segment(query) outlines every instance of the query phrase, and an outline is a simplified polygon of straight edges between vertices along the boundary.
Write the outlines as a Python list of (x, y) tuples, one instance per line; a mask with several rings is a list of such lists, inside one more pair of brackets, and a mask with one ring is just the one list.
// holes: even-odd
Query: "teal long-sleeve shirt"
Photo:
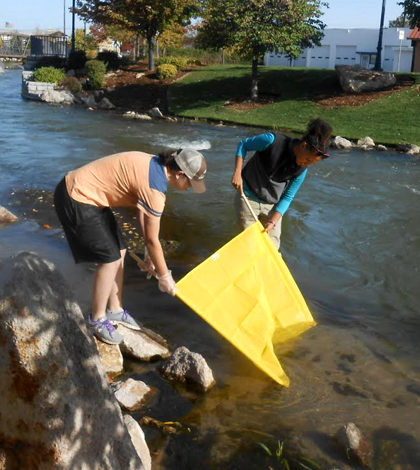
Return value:
[[(274, 142), (276, 138), (275, 134), (270, 132), (270, 133), (261, 134), (254, 137), (243, 139), (238, 145), (236, 156), (245, 159), (248, 151), (263, 151), (270, 147)], [(279, 201), (275, 205), (275, 210), (283, 215), (284, 215), (301, 186), (306, 177), (307, 171), (306, 170), (298, 176), (291, 179), (286, 189), (281, 196)], [(266, 202), (262, 200), (255, 195), (244, 181), (243, 184), (244, 194), (255, 201), (266, 204)]]

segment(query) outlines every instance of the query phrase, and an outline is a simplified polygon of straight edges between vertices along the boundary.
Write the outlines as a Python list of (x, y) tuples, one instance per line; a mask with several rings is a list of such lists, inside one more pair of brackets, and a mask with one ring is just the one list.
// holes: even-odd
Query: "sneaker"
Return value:
[(121, 324), (126, 327), (135, 330), (140, 330), (140, 327), (127, 310), (121, 310), (118, 312), (113, 312), (107, 309), (106, 316), (108, 320), (115, 324)]
[(118, 332), (114, 325), (105, 317), (98, 320), (94, 320), (90, 315), (87, 322), (88, 327), (92, 330), (94, 335), (100, 340), (108, 344), (114, 344), (118, 345), (122, 343), (123, 339), (122, 335)]

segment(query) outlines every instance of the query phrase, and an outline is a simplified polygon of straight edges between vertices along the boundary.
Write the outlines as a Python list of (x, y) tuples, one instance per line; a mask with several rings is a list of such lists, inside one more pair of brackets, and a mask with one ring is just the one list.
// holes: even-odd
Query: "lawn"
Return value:
[[(204, 67), (192, 72), (179, 81), (172, 84), (169, 91), (169, 106), (172, 113), (179, 116), (235, 123), (266, 128), (302, 132), (311, 118), (322, 117), (332, 125), (334, 134), (354, 140), (368, 135), (377, 143), (389, 144), (410, 143), (420, 145), (420, 74), (411, 74), (416, 80), (415, 84), (404, 88), (396, 93), (379, 95), (379, 98), (358, 107), (342, 106), (331, 108), (322, 106), (319, 99), (342, 95), (334, 70), (299, 68), (260, 67), (260, 75), (259, 90), (261, 98), (271, 100), (265, 105), (251, 109), (242, 102), (248, 97), (251, 81), (251, 67), (243, 65), (222, 65)], [(243, 107), (231, 105), (242, 103)]]

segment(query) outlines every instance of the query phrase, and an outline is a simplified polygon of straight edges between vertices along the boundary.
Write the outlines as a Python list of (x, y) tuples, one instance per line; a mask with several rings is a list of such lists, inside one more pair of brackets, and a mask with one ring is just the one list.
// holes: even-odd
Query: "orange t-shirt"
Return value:
[(168, 184), (168, 180), (165, 168), (160, 162), (158, 157), (143, 152), (131, 151), (112, 155), (94, 161), (68, 173), (66, 177), (66, 185), (69, 196), (79, 202), (100, 207), (111, 207), (136, 206), (149, 217), (161, 217), (164, 208)]

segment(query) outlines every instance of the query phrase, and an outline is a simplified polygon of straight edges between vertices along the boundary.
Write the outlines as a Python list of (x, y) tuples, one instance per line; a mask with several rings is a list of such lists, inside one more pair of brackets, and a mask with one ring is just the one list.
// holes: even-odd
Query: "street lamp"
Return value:
[(71, 48), (71, 52), (74, 53), (75, 51), (75, 10), (75, 0), (73, 0), (72, 5), (72, 29)]
[(382, 0), (382, 9), (380, 25), (378, 42), (377, 49), (376, 59), (375, 61), (374, 70), (378, 71), (382, 71), (381, 64), (382, 60), (381, 59), (382, 44), (383, 32), (384, 19), (385, 15), (385, 10), (386, 0)]

